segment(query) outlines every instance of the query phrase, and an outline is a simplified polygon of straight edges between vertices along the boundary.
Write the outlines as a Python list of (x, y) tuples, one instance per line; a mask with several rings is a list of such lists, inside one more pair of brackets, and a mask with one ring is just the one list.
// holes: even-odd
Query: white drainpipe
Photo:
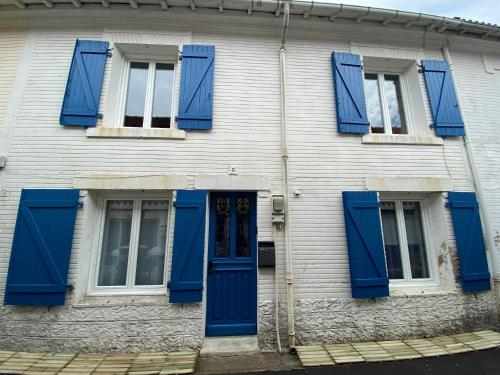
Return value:
[(285, 223), (284, 227), (285, 235), (285, 269), (287, 288), (287, 310), (288, 332), (288, 344), (290, 352), (295, 352), (295, 338), (294, 315), (294, 286), (292, 266), (292, 246), (290, 232), (290, 219), (288, 199), (289, 198), (288, 179), (288, 161), (287, 138), (286, 107), (287, 109), (286, 98), (286, 52), (285, 48), (287, 32), (289, 21), (289, 3), (285, 1), (284, 8), (282, 38), (282, 42), (280, 50), (280, 75), (281, 97), (281, 139), (283, 168), (282, 191), (284, 196), (285, 214)]
[[(464, 124), (464, 130), (465, 132), (464, 141), (467, 157), (469, 163), (478, 200), (483, 231), (485, 234), (487, 247), (489, 248), (490, 257), (492, 265), (492, 272), (494, 284), (494, 289), (496, 289), (496, 284), (500, 284), (500, 273), (498, 267), (496, 249), (493, 241), (493, 237), (489, 220), (486, 211), (487, 204), (484, 198), (483, 189), (477, 167), (470, 133), (466, 118), (464, 115), (461, 104), (459, 104), (459, 108)], [(442, 49), (443, 55), (450, 68), (452, 78), (459, 101), (459, 103), (464, 103), (463, 96), (462, 98), (458, 80), (454, 71), (454, 67), (448, 47), (444, 46)], [(500, 289), (497, 293), (497, 302), (500, 306)]]

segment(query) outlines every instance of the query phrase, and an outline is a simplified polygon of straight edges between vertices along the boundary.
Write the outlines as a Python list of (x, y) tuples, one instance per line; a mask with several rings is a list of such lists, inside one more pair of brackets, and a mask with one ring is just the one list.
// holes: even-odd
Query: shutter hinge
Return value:
[(77, 207), (78, 208), (83, 208), (84, 205), (83, 202), (78, 202)]
[(112, 50), (110, 49), (108, 49), (106, 53), (107, 58), (108, 57), (112, 57)]
[(448, 202), (445, 203), (445, 208), (450, 208), (450, 203)]
[(66, 287), (70, 292), (74, 290), (74, 285), (72, 284), (67, 284)]
[(173, 203), (173, 207), (176, 207), (176, 201), (173, 201), (172, 205)]
[(182, 52), (179, 52), (178, 60), (181, 61), (182, 61)]
[(101, 119), (102, 121), (103, 117), (103, 114), (102, 113), (98, 113), (97, 115), (97, 119)]
[(175, 122), (178, 122), (178, 116), (175, 116), (174, 119)]
[(169, 280), (167, 283), (167, 289), (170, 289), (171, 283)]

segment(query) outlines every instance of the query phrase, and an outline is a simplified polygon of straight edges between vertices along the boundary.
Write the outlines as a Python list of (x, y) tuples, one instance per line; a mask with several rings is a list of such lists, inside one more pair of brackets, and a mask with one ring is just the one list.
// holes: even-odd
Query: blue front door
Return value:
[(256, 334), (257, 328), (256, 322), (257, 312), (256, 241), (256, 193), (217, 192), (211, 193), (210, 202), (209, 245), (207, 277), (207, 317), (206, 336), (243, 335)]

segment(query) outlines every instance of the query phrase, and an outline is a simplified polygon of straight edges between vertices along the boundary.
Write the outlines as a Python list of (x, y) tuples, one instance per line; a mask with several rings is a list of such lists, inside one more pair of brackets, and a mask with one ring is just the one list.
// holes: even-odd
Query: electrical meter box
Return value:
[(273, 195), (272, 198), (272, 204), (273, 214), (280, 214), (284, 213), (285, 204), (284, 203), (284, 196), (282, 195)]
[(274, 242), (268, 241), (258, 241), (258, 267), (275, 267), (275, 246)]

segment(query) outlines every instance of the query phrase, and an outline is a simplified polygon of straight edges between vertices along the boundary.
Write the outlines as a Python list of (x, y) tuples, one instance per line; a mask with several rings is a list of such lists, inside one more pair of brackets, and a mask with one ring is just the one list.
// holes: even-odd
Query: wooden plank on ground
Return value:
[(296, 347), (299, 358), (303, 366), (308, 367), (313, 366), (334, 365), (335, 363), (331, 356), (329, 354), (327, 350), (321, 345), (316, 345), (314, 346), (300, 346)]

